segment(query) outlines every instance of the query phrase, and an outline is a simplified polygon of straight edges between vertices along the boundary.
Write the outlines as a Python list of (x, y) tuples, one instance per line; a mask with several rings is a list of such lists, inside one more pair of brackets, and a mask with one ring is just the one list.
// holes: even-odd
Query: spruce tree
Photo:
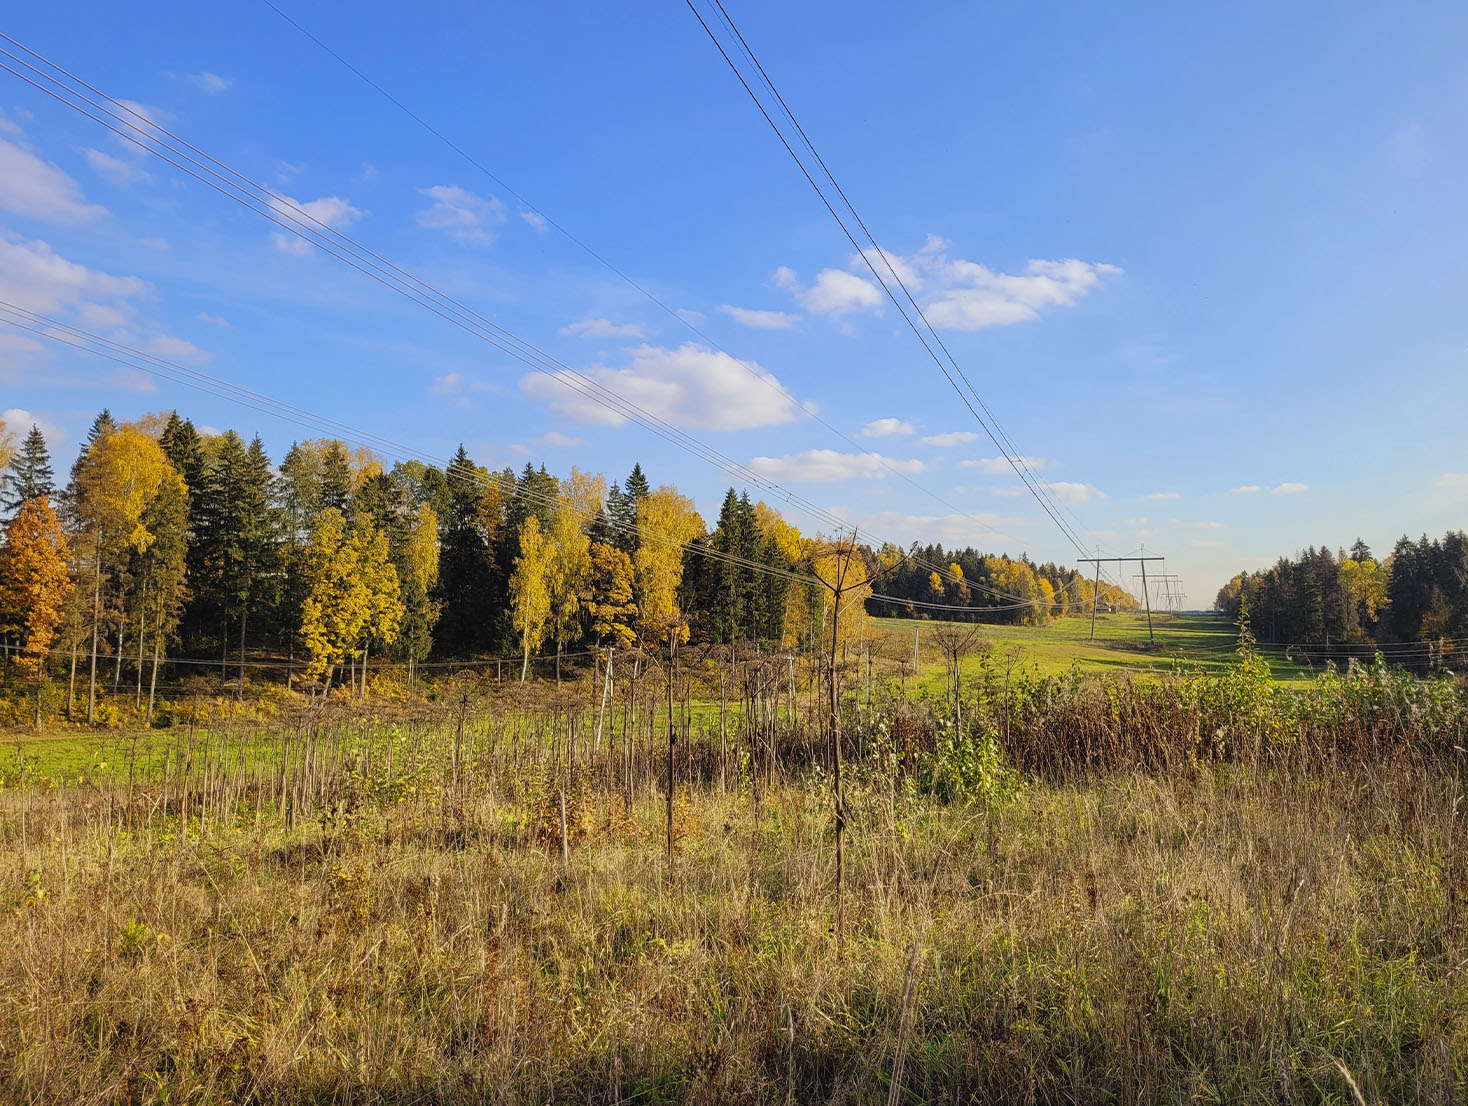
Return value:
[(13, 517), (23, 503), (30, 499), (44, 497), (49, 499), (54, 496), (54, 475), (44, 437), (38, 426), (33, 424), (22, 446), (10, 466), (9, 495), (4, 505), (8, 517)]
[(633, 469), (629, 475), (626, 482), (625, 494), (633, 500), (634, 505), (648, 495), (651, 490), (647, 479), (640, 467), (640, 463), (635, 463)]
[(494, 565), (487, 536), (481, 524), (481, 504), (485, 494), (484, 473), (474, 464), (462, 444), (447, 469), (447, 509), (440, 518), (440, 548), (439, 573), (434, 596), (443, 613), (435, 635), (440, 648), (448, 654), (461, 656), (484, 650), (492, 639), (494, 615)]

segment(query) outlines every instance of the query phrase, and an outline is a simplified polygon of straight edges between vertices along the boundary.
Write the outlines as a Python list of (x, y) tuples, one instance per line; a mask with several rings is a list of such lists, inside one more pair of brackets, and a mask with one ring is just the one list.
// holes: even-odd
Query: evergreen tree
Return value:
[(635, 463), (633, 469), (627, 478), (625, 493), (632, 501), (634, 507), (650, 494), (651, 489), (648, 481), (640, 467), (640, 463)]
[(607, 496), (605, 509), (608, 523), (607, 534), (601, 541), (629, 555), (635, 552), (639, 543), (637, 528), (637, 499), (623, 491), (615, 482)]
[(442, 611), (436, 635), (440, 649), (450, 655), (462, 656), (489, 649), (495, 630), (495, 603), (495, 570), (486, 521), (486, 496), (497, 496), (497, 488), (485, 486), (489, 476), (470, 459), (462, 444), (446, 471), (447, 509), (440, 519), (440, 550), (439, 571), (435, 597)]
[(354, 481), (350, 459), (344, 444), (339, 441), (333, 440), (327, 442), (321, 456), (318, 474), (318, 509), (335, 509), (346, 514), (351, 500)]
[(8, 517), (12, 517), (27, 500), (38, 498), (52, 498), (55, 493), (53, 472), (44, 437), (38, 426), (33, 424), (23, 444), (11, 463), (7, 497), (3, 505)]

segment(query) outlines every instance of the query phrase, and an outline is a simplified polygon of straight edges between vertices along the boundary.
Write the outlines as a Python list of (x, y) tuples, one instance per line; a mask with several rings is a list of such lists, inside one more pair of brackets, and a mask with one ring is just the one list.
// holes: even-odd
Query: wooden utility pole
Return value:
[[(1155, 640), (1149, 594), (1146, 585), (1146, 563), (1150, 561), (1165, 561), (1163, 556), (1140, 556), (1080, 558), (1078, 563), (1092, 563), (1096, 565), (1096, 578), (1099, 582), (1099, 567), (1101, 563), (1126, 563), (1137, 562), (1141, 564), (1143, 582), (1144, 602), (1146, 606), (1150, 642), (1155, 644)], [(1095, 609), (1099, 596), (1093, 595), (1092, 604), (1093, 608), (1091, 640), (1095, 641)]]
[(1091, 641), (1095, 641), (1095, 635), (1097, 608), (1099, 604), (1099, 575), (1100, 561), (1098, 556), (1095, 565), (1095, 576), (1093, 586), (1092, 609), (1090, 636)]

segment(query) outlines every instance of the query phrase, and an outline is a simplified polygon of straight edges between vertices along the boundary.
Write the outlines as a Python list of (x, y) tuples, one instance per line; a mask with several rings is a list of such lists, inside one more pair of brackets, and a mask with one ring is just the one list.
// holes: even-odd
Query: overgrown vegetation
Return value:
[[(698, 711), (647, 674), (624, 711), (592, 709), (586, 686), (464, 685), (433, 703), (383, 705), (377, 720), (320, 705), (268, 730), (222, 722), (172, 730), (140, 753), (120, 741), (80, 786), (21, 769), (0, 793), (4, 958), (0, 965), (0, 1094), (15, 1101), (888, 1101), (899, 1048), (906, 1050), (895, 1101), (1453, 1101), (1468, 1093), (1468, 982), (1464, 981), (1463, 688), (1366, 666), (1288, 690), (1247, 650), (1221, 678), (1186, 671), (1152, 682), (1002, 668), (940, 696), (906, 699), (895, 684), (866, 687), (846, 669), (846, 941), (835, 940), (834, 811), (818, 696), (780, 700), (753, 659), (737, 712)], [(914, 965), (908, 1044), (899, 1045), (909, 964)]]

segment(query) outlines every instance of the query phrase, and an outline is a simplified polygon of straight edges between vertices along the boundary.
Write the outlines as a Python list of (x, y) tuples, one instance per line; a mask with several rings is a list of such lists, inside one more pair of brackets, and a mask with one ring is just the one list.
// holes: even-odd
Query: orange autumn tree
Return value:
[(46, 497), (27, 499), (6, 528), (6, 547), (0, 579), (0, 608), (7, 622), (18, 631), (21, 643), (17, 667), (36, 681), (36, 727), (41, 723), (41, 689), (45, 662), (55, 638), (71, 586), (67, 565), (68, 547), (66, 536)]

